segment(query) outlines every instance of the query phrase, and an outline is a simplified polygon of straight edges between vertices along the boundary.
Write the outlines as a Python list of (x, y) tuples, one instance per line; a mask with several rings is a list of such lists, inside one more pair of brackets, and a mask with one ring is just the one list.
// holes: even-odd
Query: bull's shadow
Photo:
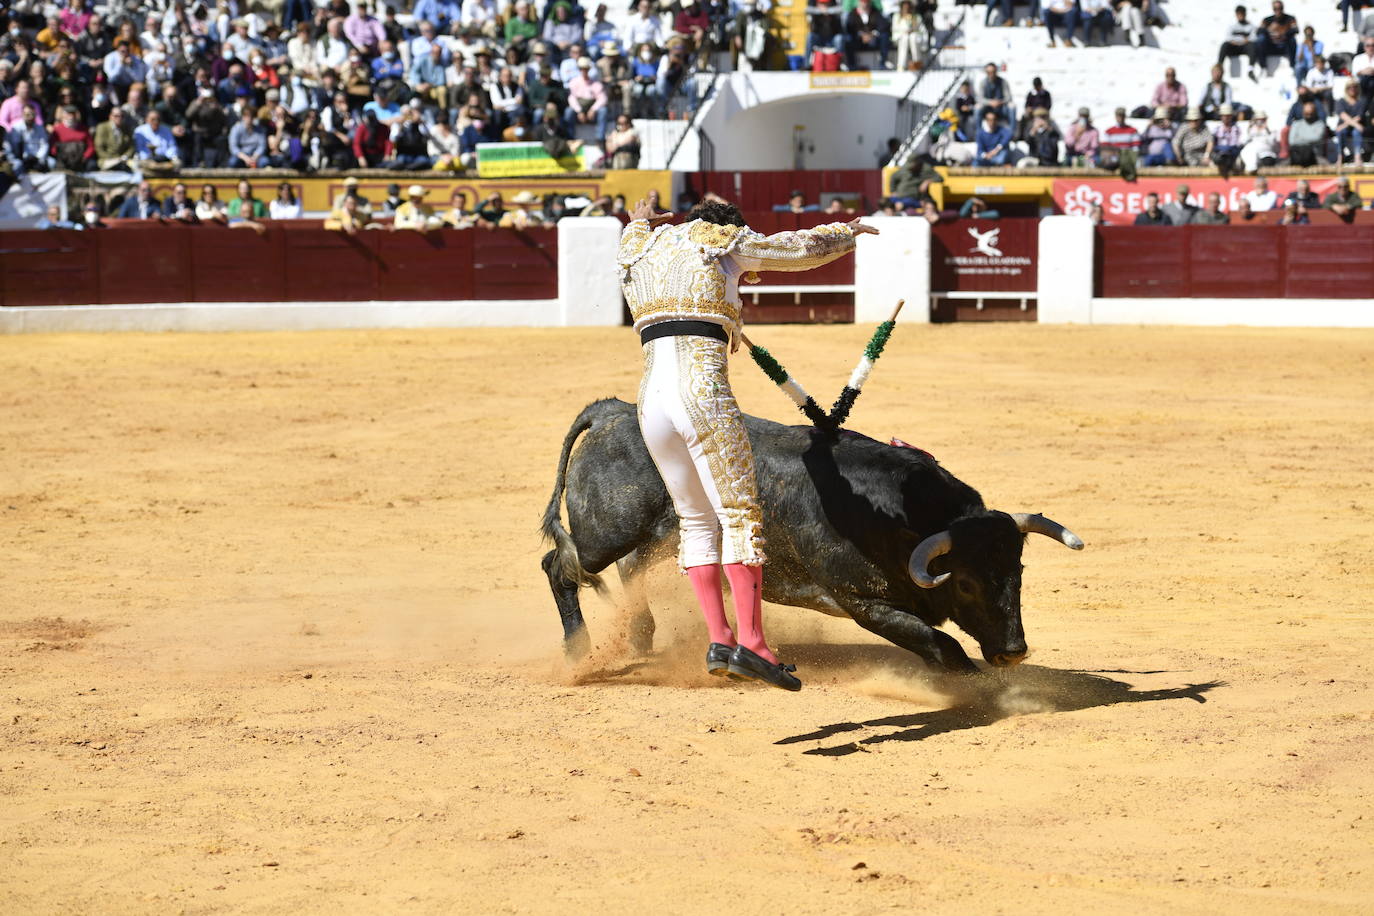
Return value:
[[(1029, 713), (1066, 712), (1131, 703), (1183, 700), (1205, 703), (1208, 692), (1226, 685), (1221, 680), (1148, 690), (1135, 690), (1131, 684), (1104, 676), (1108, 674), (1163, 674), (1159, 671), (1075, 671), (1025, 664), (1004, 673), (987, 672), (974, 677), (939, 675), (928, 686), (953, 698), (953, 705), (943, 709), (828, 724), (809, 732), (785, 737), (774, 743), (780, 745), (827, 741), (837, 736), (863, 732), (864, 736), (805, 750), (804, 754), (837, 757), (866, 751), (869, 746), (886, 743), (920, 741), (954, 731), (987, 726), (1006, 718)], [(886, 667), (886, 646), (792, 646), (787, 652), (800, 666), (851, 668), (858, 661), (875, 668)], [(884, 659), (873, 659), (874, 649)]]

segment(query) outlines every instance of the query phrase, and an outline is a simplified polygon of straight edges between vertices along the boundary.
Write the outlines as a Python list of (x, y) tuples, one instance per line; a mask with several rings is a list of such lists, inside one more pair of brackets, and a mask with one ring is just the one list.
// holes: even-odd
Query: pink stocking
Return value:
[(706, 621), (710, 641), (728, 646), (736, 646), (736, 641), (725, 614), (719, 580), (720, 566), (716, 564), (688, 567), (687, 574)]
[(775, 665), (778, 661), (767, 645), (763, 632), (761, 606), (762, 566), (750, 566), (742, 564), (729, 564), (723, 567), (731, 586), (735, 608), (739, 643)]

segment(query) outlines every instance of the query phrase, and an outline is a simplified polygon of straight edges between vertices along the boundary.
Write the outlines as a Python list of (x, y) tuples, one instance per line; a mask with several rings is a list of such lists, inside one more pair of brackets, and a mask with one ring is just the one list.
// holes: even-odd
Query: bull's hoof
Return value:
[(631, 650), (638, 655), (643, 656), (649, 655), (653, 649), (656, 626), (652, 614), (644, 612), (634, 616), (631, 620), (628, 629), (628, 639)]
[(591, 647), (590, 635), (584, 625), (569, 635), (565, 635), (564, 644), (565, 657), (570, 661), (581, 661), (590, 653)]

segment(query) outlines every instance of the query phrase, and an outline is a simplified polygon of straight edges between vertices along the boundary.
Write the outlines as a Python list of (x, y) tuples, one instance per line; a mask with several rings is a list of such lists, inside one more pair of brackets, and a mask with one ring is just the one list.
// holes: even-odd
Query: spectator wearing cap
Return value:
[(156, 109), (148, 112), (145, 122), (134, 131), (134, 141), (137, 160), (148, 163), (168, 164), (175, 167), (180, 167), (180, 154), (175, 137), (171, 129), (162, 123), (160, 114)]
[(1245, 135), (1246, 141), (1241, 151), (1240, 159), (1247, 170), (1252, 171), (1277, 164), (1279, 152), (1279, 136), (1269, 127), (1267, 112), (1261, 110), (1255, 112), (1248, 124)]
[(686, 0), (673, 18), (673, 32), (687, 37), (689, 54), (696, 54), (702, 62), (710, 51), (709, 38), (711, 23), (710, 16), (697, 0)]
[(1176, 79), (1176, 71), (1172, 66), (1165, 69), (1165, 78), (1155, 89), (1150, 102), (1150, 106), (1156, 109), (1162, 107), (1168, 110), (1171, 122), (1178, 123), (1189, 109), (1188, 93), (1186, 87)]
[(974, 167), (1002, 166), (1007, 164), (1011, 137), (1011, 128), (1000, 122), (995, 111), (988, 110), (984, 114), (982, 123), (975, 142), (975, 150)]
[(1096, 162), (1101, 142), (1100, 133), (1092, 123), (1090, 110), (1085, 107), (1078, 109), (1078, 117), (1068, 129), (1065, 135), (1066, 157), (1070, 164), (1083, 165)]
[(1142, 135), (1142, 146), (1143, 156), (1140, 164), (1146, 167), (1153, 167), (1173, 165), (1177, 161), (1174, 150), (1173, 141), (1176, 133), (1166, 108), (1160, 107), (1155, 109), (1153, 118)]
[(1219, 108), (1220, 122), (1213, 130), (1213, 147), (1211, 158), (1218, 168), (1223, 177), (1228, 177), (1234, 171), (1243, 145), (1241, 127), (1237, 124), (1233, 107), (1228, 102)]
[[(556, 78), (567, 88), (579, 74), (579, 63), (586, 56), (584, 46), (579, 42), (575, 42), (568, 48), (568, 55), (561, 61), (556, 70)], [(594, 60), (591, 67), (591, 78), (600, 80), (600, 73)]]
[(406, 107), (399, 122), (393, 127), (391, 137), (393, 154), (388, 167), (398, 170), (427, 170), (434, 164), (428, 152), (429, 132), (424, 123), (418, 105), (412, 104)]
[(386, 39), (386, 34), (381, 22), (371, 15), (371, 10), (366, 2), (354, 2), (351, 14), (345, 19), (343, 25), (343, 33), (351, 45), (369, 57), (375, 55), (379, 52), (381, 42)]
[(1317, 103), (1309, 98), (1303, 104), (1302, 118), (1290, 125), (1288, 137), (1290, 163), (1295, 166), (1308, 167), (1316, 165), (1319, 160), (1325, 161), (1325, 151), (1329, 138), (1330, 132), (1324, 120), (1319, 116)]
[(1198, 225), (1225, 225), (1230, 223), (1230, 216), (1221, 210), (1221, 195), (1217, 192), (1208, 192), (1206, 207), (1197, 211), (1193, 216), (1192, 223)]
[(557, 48), (562, 56), (566, 56), (570, 48), (575, 44), (580, 44), (582, 37), (582, 27), (573, 19), (571, 3), (566, 0), (555, 0), (551, 7), (551, 13), (544, 23), (542, 33), (543, 41)]
[(111, 111), (108, 119), (97, 126), (94, 137), (96, 160), (100, 170), (129, 170), (135, 154), (132, 132), (127, 125), (127, 116), (122, 109), (116, 108)]
[(570, 132), (579, 124), (595, 124), (598, 141), (605, 137), (608, 112), (608, 98), (604, 84), (595, 78), (592, 73), (592, 61), (584, 56), (577, 61), (579, 74), (568, 86), (569, 104), (565, 116)]
[(407, 200), (396, 208), (392, 225), (393, 230), (416, 230), (424, 232), (437, 228), (440, 224), (431, 207), (425, 203), (426, 190), (422, 185), (414, 184), (407, 189)]
[(1172, 221), (1160, 206), (1159, 195), (1154, 192), (1149, 192), (1146, 196), (1146, 209), (1135, 217), (1134, 226), (1169, 226), (1173, 225)]
[(1328, 195), (1323, 203), (1324, 208), (1334, 213), (1347, 223), (1353, 222), (1355, 215), (1362, 207), (1362, 198), (1352, 188), (1350, 178), (1343, 176), (1338, 179), (1336, 190)]
[(1200, 110), (1196, 107), (1191, 107), (1186, 110), (1183, 127), (1178, 130), (1173, 141), (1174, 151), (1178, 164), (1186, 166), (1201, 166), (1209, 161), (1214, 145), (1213, 137), (1204, 124)]
[(1025, 135), (1030, 157), (1035, 160), (1035, 164), (1043, 166), (1051, 166), (1059, 164), (1060, 156), (1060, 144), (1063, 138), (1058, 128), (1050, 118), (1048, 109), (1036, 108), (1031, 111), (1031, 123)]
[(372, 205), (369, 199), (361, 195), (359, 188), (359, 181), (356, 177), (348, 176), (343, 181), (343, 190), (334, 202), (332, 210), (340, 210), (347, 199), (352, 198), (358, 210), (370, 214), (372, 210)]
[(353, 137), (353, 152), (358, 168), (373, 168), (380, 167), (384, 161), (390, 158), (392, 149), (389, 129), (379, 121), (375, 111), (366, 111), (356, 128)]
[(1175, 190), (1174, 199), (1162, 208), (1169, 217), (1172, 225), (1187, 225), (1193, 223), (1200, 211), (1199, 207), (1190, 202), (1191, 193), (1190, 188), (1187, 184), (1179, 184)]
[(401, 186), (396, 183), (392, 183), (387, 186), (387, 197), (382, 201), (381, 210), (382, 215), (394, 215), (395, 211), (404, 201), (401, 195)]

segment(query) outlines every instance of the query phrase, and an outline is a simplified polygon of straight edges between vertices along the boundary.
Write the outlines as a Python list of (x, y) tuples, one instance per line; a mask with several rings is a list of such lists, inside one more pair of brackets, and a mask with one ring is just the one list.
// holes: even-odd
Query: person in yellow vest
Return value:
[(407, 200), (396, 209), (392, 224), (394, 230), (410, 229), (426, 232), (439, 227), (442, 223), (434, 214), (432, 208), (423, 201), (427, 193), (424, 187), (417, 184), (409, 187), (407, 193)]

